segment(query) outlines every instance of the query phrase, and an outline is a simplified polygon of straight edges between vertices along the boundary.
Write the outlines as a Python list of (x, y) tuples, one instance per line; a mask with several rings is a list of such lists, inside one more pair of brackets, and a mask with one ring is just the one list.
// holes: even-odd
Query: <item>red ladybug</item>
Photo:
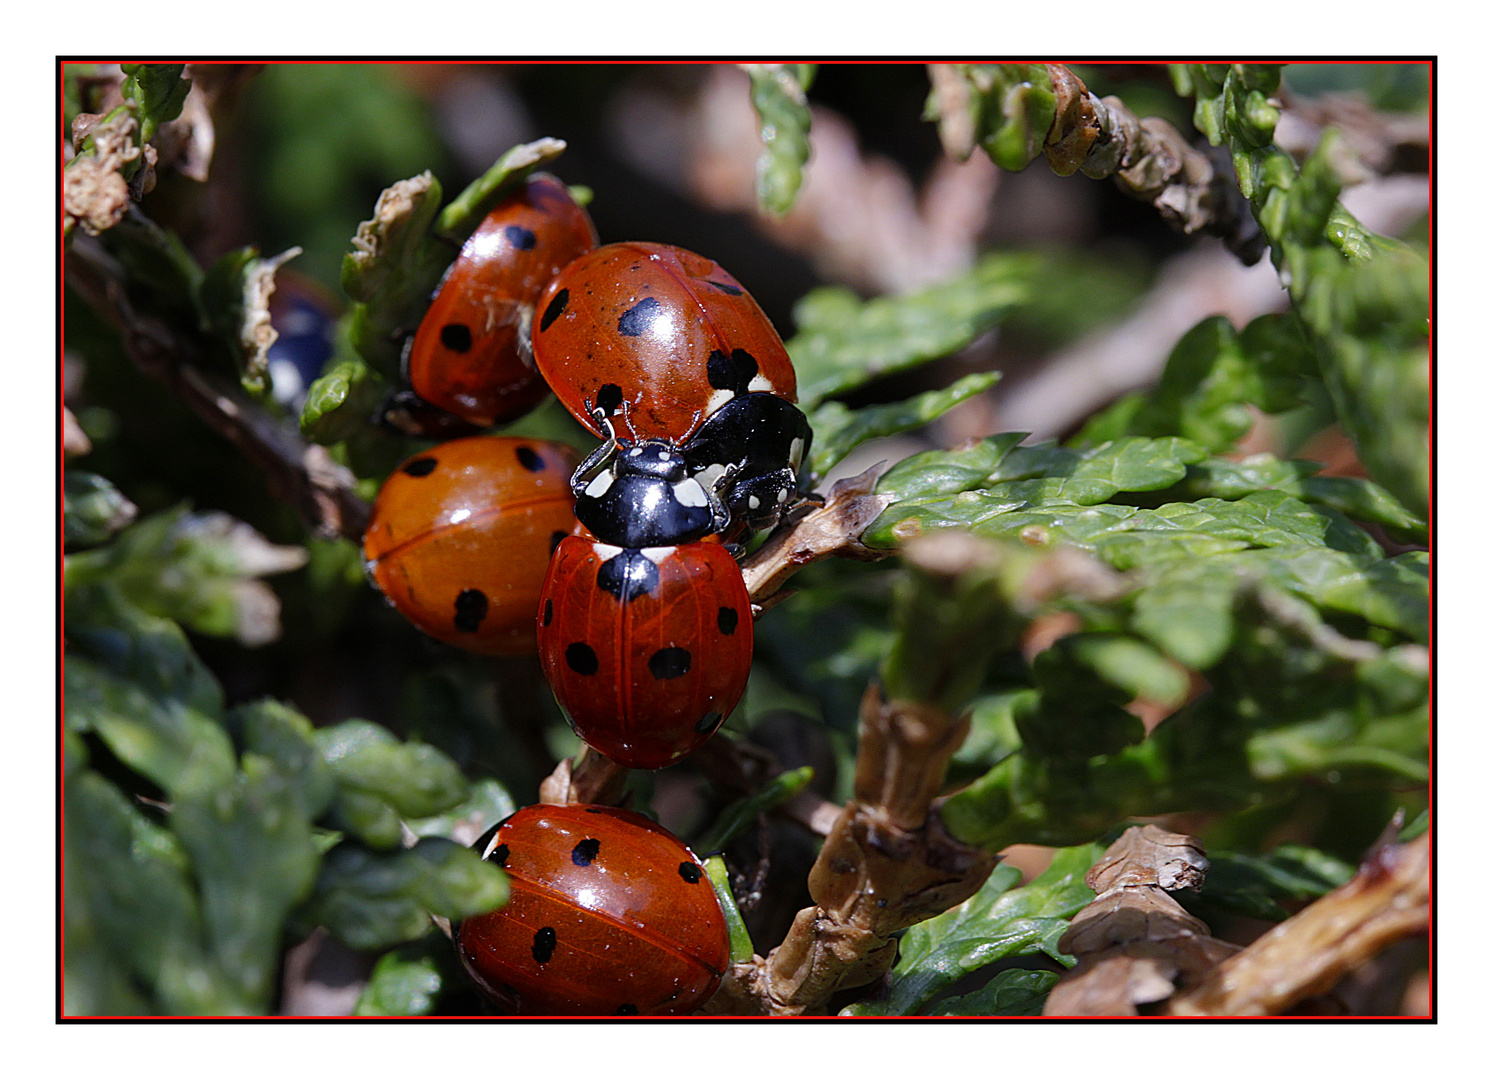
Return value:
[(463, 246), (414, 336), (407, 360), (407, 380), (418, 398), (482, 428), (522, 416), (543, 398), (548, 389), (535, 369), (529, 349), (528, 321), (541, 290), (568, 262), (596, 247), (597, 236), (587, 213), (572, 200), (564, 184), (543, 173), (529, 178), (526, 186), (498, 204)]
[(654, 436), (682, 442), (716, 411), (736, 396), (763, 391), (796, 402), (796, 376), (787, 352), (766, 316), (745, 289), (716, 262), (671, 245), (634, 242), (603, 246), (570, 262), (549, 284), (538, 301), (531, 331), (536, 365), (563, 404), (598, 436), (633, 441)]
[(405, 461), (384, 481), (363, 539), (366, 571), (385, 597), (417, 627), (439, 640), (477, 652), (500, 655), (532, 654), (535, 650), (534, 615), (552, 550), (576, 525), (568, 479), (577, 459), (573, 450), (558, 443), (514, 437), (476, 436), (442, 443)]
[(753, 629), (750, 602), (740, 570), (725, 547), (712, 540), (638, 549), (608, 545), (590, 536), (575, 535), (559, 542), (544, 583), (538, 619), (540, 661), (552, 689), (582, 740), (629, 768), (658, 769), (680, 760), (706, 741), (736, 706), (745, 688), (752, 659)]
[(498, 911), (464, 920), (454, 934), (460, 961), (479, 987), (506, 1013), (559, 1016), (676, 1015), (691, 1013), (714, 992), (729, 962), (729, 940), (723, 915), (701, 861), (675, 836), (639, 814), (606, 806), (540, 805), (523, 808), (490, 831), (476, 846), (483, 858), (502, 865), (510, 877), (510, 900)]

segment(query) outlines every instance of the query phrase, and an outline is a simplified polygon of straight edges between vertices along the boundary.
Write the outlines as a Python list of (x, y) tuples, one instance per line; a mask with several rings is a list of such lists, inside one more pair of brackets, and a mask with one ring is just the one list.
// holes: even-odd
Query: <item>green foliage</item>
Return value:
[(64, 505), (63, 512), (64, 546), (71, 551), (100, 545), (133, 520), (137, 512), (136, 507), (109, 481), (103, 477), (78, 469), (68, 469), (64, 475), (63, 491)]
[(508, 894), (506, 876), (471, 850), (442, 838), (427, 836), (411, 847), (386, 854), (375, 852), (353, 842), (345, 842), (332, 849), (322, 862), (314, 896), (304, 910), (305, 918), (328, 929), (353, 948), (372, 950), (385, 949), (419, 939), (430, 929), (430, 915), (459, 919), (493, 910), (506, 902)]
[(825, 402), (811, 413), (810, 421), (815, 440), (810, 458), (810, 473), (822, 477), (856, 447), (866, 441), (917, 429), (937, 418), (958, 404), (985, 391), (999, 379), (997, 371), (967, 375), (944, 389), (929, 391), (899, 402), (853, 410), (836, 401)]
[(247, 644), (262, 644), (278, 634), (277, 601), (257, 577), (293, 569), (305, 564), (304, 550), (271, 545), (248, 526), (221, 513), (196, 514), (183, 506), (141, 520), (108, 546), (75, 556), (67, 565), (67, 581), (71, 587), (104, 581), (141, 609), (171, 619), (199, 633), (235, 637)]
[(1264, 855), (1224, 850), (1209, 850), (1209, 866), (1202, 888), (1197, 895), (1181, 894), (1190, 908), (1206, 917), (1229, 913), (1275, 922), (1283, 920), (1291, 914), (1280, 902), (1300, 902), (1314, 900), (1343, 885), (1353, 876), (1354, 867), (1316, 849), (1301, 844), (1282, 844)]
[(1019, 172), (1032, 162), (1042, 150), (1056, 114), (1056, 101), (1050, 76), (1043, 64), (954, 64), (948, 66), (961, 91), (953, 101), (934, 93), (925, 108), (925, 117), (937, 120), (945, 133), (946, 144), (951, 140), (947, 130), (955, 124), (970, 129), (973, 143), (981, 147), (1000, 168)]
[(1155, 436), (1179, 434), (1218, 454), (1231, 449), (1255, 423), (1251, 407), (1275, 414), (1298, 404), (1304, 371), (1310, 371), (1310, 349), (1295, 318), (1270, 315), (1258, 317), (1240, 334), (1222, 316), (1204, 320), (1187, 333), (1174, 348), (1157, 388), (1146, 394), (1129, 394), (1090, 420), (1077, 441), (1092, 444), (1127, 435)]
[(1046, 980), (1034, 979), (1029, 971), (1018, 979), (1009, 972), (997, 973), (984, 989), (966, 998), (938, 1001), (955, 983), (995, 962), (1026, 956), (1045, 956), (1065, 966), (1073, 961), (1056, 947), (1074, 914), (1095, 898), (1083, 878), (1103, 848), (1093, 843), (1058, 851), (1048, 869), (1025, 886), (1019, 886), (1021, 873), (1012, 867), (998, 867), (978, 892), (963, 904), (909, 929), (901, 940), (898, 959), (891, 971), (884, 995), (846, 1008), (842, 1016), (961, 1015), (970, 1004), (1000, 997), (1009, 1008), (1029, 1014), (1037, 1003), (1031, 997)]
[(1360, 456), (1379, 482), (1414, 513), (1424, 516), (1429, 502), (1429, 269), (1424, 255), (1400, 243), (1367, 233), (1336, 200), (1342, 184), (1335, 162), (1342, 152), (1341, 136), (1329, 130), (1301, 168), (1271, 140), (1278, 113), (1265, 99), (1280, 81), (1277, 65), (1176, 65), (1172, 73), (1179, 92), (1194, 97), (1196, 123), (1215, 145), (1229, 146), (1240, 185), (1271, 245), (1272, 256), (1315, 353), (1317, 366), (1341, 423), (1357, 444)]
[(842, 395), (878, 377), (907, 370), (952, 353), (995, 325), (1004, 312), (1021, 303), (1028, 294), (1023, 280), (1032, 267), (1031, 260), (1018, 256), (989, 256), (967, 275), (911, 294), (862, 301), (846, 288), (827, 288), (814, 291), (799, 302), (793, 313), (798, 332), (786, 345), (797, 371), (800, 406), (810, 411), (828, 398)]
[(811, 84), (816, 68), (811, 64), (742, 64), (751, 81), (751, 100), (758, 117), (764, 150), (757, 163), (756, 190), (759, 204), (770, 213), (782, 215), (790, 209), (801, 183), (810, 148), (808, 137), (811, 120), (805, 94)]
[(450, 951), (449, 943), (426, 939), (388, 952), (377, 962), (354, 1009), (354, 1016), (416, 1016), (429, 1015), (444, 984), (446, 974), (432, 950), (443, 946), (446, 952)]
[[(159, 581), (163, 567), (180, 563), (189, 579), (195, 561), (213, 562), (194, 535), (165, 542), (190, 515), (175, 513), (127, 527), (110, 545), (70, 561), (66, 595), (65, 720), (72, 747), (67, 788), (66, 925), (70, 1014), (262, 1014), (272, 1007), (276, 976), (292, 927), (324, 923), (356, 947), (379, 948), (417, 938), (429, 931), (431, 914), (457, 918), (494, 908), (507, 897), (503, 874), (437, 833), (448, 823), (429, 820), (471, 799), (468, 809), (486, 810), (501, 800), (489, 782), (478, 801), (454, 764), (430, 747), (400, 742), (383, 729), (354, 720), (316, 733), (306, 719), (285, 703), (265, 700), (226, 709), (222, 689), (192, 650), (176, 621), (141, 604), (181, 617), (194, 614), (190, 587), (175, 595)], [(326, 832), (346, 802), (360, 800), (411, 818), (424, 837), (407, 850), (379, 853)], [(88, 745), (101, 746), (118, 765), (106, 771), (84, 762)], [(401, 838), (396, 815), (391, 844)]]
[(192, 82), (181, 78), (186, 64), (153, 65), (136, 63), (120, 65), (125, 78), (120, 89), (124, 98), (135, 103), (139, 111), (141, 140), (148, 143), (153, 138), (160, 124), (175, 120), (179, 116)]
[[(1422, 554), (1389, 557), (1333, 503), (1414, 529), (1419, 523), (1372, 484), (1306, 486), (1312, 469), (1263, 457), (1240, 463), (1214, 458), (1191, 439), (1125, 437), (1077, 450), (1049, 443), (1022, 447), (1018, 435), (1001, 435), (960, 450), (916, 454), (887, 473), (878, 488), (897, 499), (863, 537), (869, 544), (891, 546), (905, 537), (953, 527), (1009, 544), (1007, 596), (1017, 597), (1024, 574), (1040, 574), (1040, 552), (1076, 547), (1126, 577), (1114, 579), (1113, 596), (1056, 602), (1080, 618), (1083, 632), (1066, 637), (1004, 676), (1018, 681), (975, 715), (985, 717), (957, 771), (988, 770), (944, 807), (944, 821), (960, 838), (995, 849), (1012, 842), (1071, 843), (1099, 835), (1120, 817), (1284, 797), (1296, 782), (1415, 782), (1425, 779), (1428, 583)], [(921, 615), (918, 651), (928, 664), (962, 637), (992, 642), (1006, 650), (1039, 609), (1013, 610), (1013, 621), (999, 642), (977, 617), (954, 610)], [(1188, 668), (1204, 675), (1213, 690), (1173, 715), (1144, 743), (1139, 722), (1124, 707), (1135, 699), (1174, 709), (1186, 698)]]

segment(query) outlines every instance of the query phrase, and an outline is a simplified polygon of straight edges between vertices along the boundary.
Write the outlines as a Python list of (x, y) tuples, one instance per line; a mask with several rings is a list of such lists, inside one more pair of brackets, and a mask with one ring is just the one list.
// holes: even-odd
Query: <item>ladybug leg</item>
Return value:
[(610, 419), (598, 409), (588, 410), (605, 433), (603, 442), (583, 460), (572, 475), (570, 482), (572, 493), (577, 498), (595, 478), (610, 466), (620, 449), (620, 445)]

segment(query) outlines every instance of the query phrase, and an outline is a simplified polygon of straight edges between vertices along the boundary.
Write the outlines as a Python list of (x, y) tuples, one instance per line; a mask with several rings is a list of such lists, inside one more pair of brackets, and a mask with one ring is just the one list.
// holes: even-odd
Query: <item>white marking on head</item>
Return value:
[(789, 462), (795, 473), (802, 463), (802, 459), (804, 448), (804, 442), (802, 438), (796, 437), (791, 443), (789, 455)]
[(695, 478), (691, 477), (673, 485), (673, 492), (676, 499), (684, 506), (696, 507), (709, 505), (705, 490)]
[(623, 548), (599, 542), (593, 543), (593, 550), (597, 556), (604, 561), (609, 560), (622, 552)]
[(736, 396), (728, 389), (717, 389), (711, 395), (707, 402), (705, 412), (707, 416), (712, 415)]
[(759, 373), (749, 381), (747, 388), (748, 392), (773, 392), (775, 387), (763, 374)]
[(789, 493), (787, 489), (785, 488), (779, 490), (777, 497), (778, 503), (783, 503), (787, 501)]
[(584, 491), (585, 495), (592, 498), (599, 498), (608, 490), (612, 483), (612, 477), (610, 472), (604, 470), (595, 477), (587, 486)]
[(640, 549), (642, 555), (656, 565), (660, 564), (669, 554), (675, 550), (675, 546), (660, 546)]

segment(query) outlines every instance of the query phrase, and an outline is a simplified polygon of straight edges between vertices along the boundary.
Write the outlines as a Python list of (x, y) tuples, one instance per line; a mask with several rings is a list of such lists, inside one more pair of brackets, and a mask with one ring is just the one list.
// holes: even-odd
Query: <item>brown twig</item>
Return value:
[(821, 1015), (835, 992), (865, 985), (881, 976), (896, 959), (894, 933), (957, 905), (980, 888), (999, 858), (951, 839), (930, 810), (951, 757), (967, 732), (968, 718), (956, 719), (931, 706), (905, 701), (884, 702), (874, 685), (863, 700), (854, 797), (840, 812), (809, 876), (809, 889), (815, 905), (800, 911), (783, 943), (767, 956), (733, 966), (708, 1010), (719, 1015)]
[(1173, 999), (1170, 1012), (1177, 1015), (1236, 1016), (1279, 1015), (1294, 1004), (1327, 991), (1347, 973), (1400, 939), (1425, 931), (1429, 924), (1430, 834), (1402, 845), (1385, 836), (1367, 855), (1354, 878), (1279, 925), (1214, 970), (1208, 978), (1191, 991)]
[(822, 507), (808, 510), (775, 531), (764, 544), (743, 563), (742, 570), (747, 589), (758, 614), (782, 598), (781, 588), (787, 578), (809, 564), (831, 556), (838, 556), (871, 561), (887, 557), (890, 553), (867, 548), (860, 543), (860, 536), (892, 501), (889, 496), (875, 494), (876, 483), (883, 469), (883, 462), (856, 476), (837, 482)]
[[(1053, 171), (1063, 177), (1079, 171), (1092, 178), (1112, 177), (1123, 192), (1155, 206), (1164, 218), (1187, 235), (1199, 232), (1219, 236), (1247, 266), (1258, 261), (1266, 248), (1265, 239), (1228, 169), (1216, 167), (1210, 155), (1194, 147), (1168, 122), (1157, 117), (1137, 118), (1118, 97), (1096, 98), (1064, 64), (1047, 64), (1047, 70), (1056, 99), (1056, 115), (1040, 149)], [(953, 64), (933, 64), (928, 66), (935, 97), (940, 103), (940, 134), (947, 154), (962, 161), (973, 153), (979, 134), (969, 102), (980, 91), (981, 70)]]
[(264, 471), (272, 494), (294, 506), (317, 534), (360, 540), (370, 511), (367, 502), (355, 493), (353, 473), (334, 461), (323, 447), (306, 442), (292, 426), (274, 417), (248, 399), (237, 387), (206, 370), (201, 347), (195, 337), (134, 306), (128, 295), (125, 272), (97, 241), (78, 235), (66, 255), (67, 282), (121, 333), (125, 350), (143, 372), (166, 383), (190, 409)]

